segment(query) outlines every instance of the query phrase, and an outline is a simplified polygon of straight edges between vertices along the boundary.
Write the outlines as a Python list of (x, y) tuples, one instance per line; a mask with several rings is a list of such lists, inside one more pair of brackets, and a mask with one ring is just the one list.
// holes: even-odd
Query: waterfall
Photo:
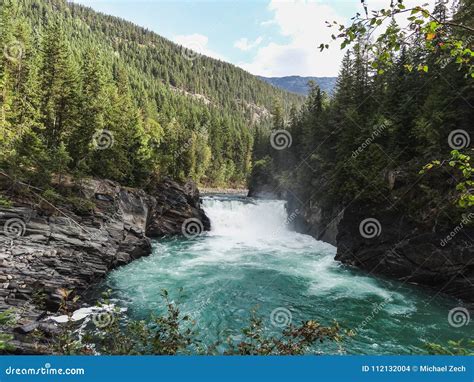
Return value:
[[(426, 306), (427, 297), (422, 290), (391, 280), (384, 280), (340, 264), (333, 259), (337, 250), (334, 246), (293, 231), (288, 223), (293, 217), (288, 217), (284, 202), (276, 200), (258, 200), (223, 195), (203, 198), (203, 207), (211, 222), (211, 230), (193, 238), (175, 237), (154, 240), (152, 256), (141, 258), (109, 274), (105, 288), (113, 290), (114, 303), (128, 309), (127, 314), (140, 319), (148, 319), (151, 312), (164, 312), (163, 300), (160, 294), (163, 288), (168, 291), (171, 299), (179, 302), (181, 312), (193, 317), (204, 344), (225, 343), (229, 336), (238, 336), (244, 327), (248, 326), (250, 312), (256, 307), (266, 327), (272, 329), (271, 321), (272, 311), (284, 309), (291, 314), (294, 324), (311, 318), (326, 325), (336, 319), (348, 328), (357, 329), (357, 339), (348, 345), (350, 352), (370, 354), (398, 354), (416, 349), (423, 352), (420, 336), (440, 335), (437, 327), (443, 327), (445, 340), (458, 337), (447, 323), (446, 312), (453, 307), (451, 300), (445, 302), (439, 295)], [(399, 330), (402, 323), (405, 330)]]
[(235, 200), (230, 199), (226, 200), (211, 198), (205, 198), (203, 202), (204, 210), (211, 220), (212, 228), (211, 235), (216, 236), (221, 236), (243, 240), (271, 240), (283, 236), (288, 236), (289, 230), (285, 205), (284, 201), (273, 200), (269, 201), (261, 200), (254, 202)]

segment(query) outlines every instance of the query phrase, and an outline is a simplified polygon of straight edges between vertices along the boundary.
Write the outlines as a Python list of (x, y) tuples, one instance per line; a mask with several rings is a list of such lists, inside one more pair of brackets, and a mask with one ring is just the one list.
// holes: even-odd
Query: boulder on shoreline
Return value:
[(151, 238), (182, 233), (182, 225), (188, 219), (194, 219), (200, 222), (203, 230), (210, 230), (210, 222), (200, 206), (199, 192), (192, 182), (181, 185), (169, 179), (159, 182), (149, 194), (142, 190), (124, 187), (113, 181), (89, 179), (83, 182), (79, 191), (81, 207), (70, 205), (66, 200), (55, 205), (46, 201), (34, 204), (21, 200), (15, 200), (12, 207), (0, 207), (0, 311), (11, 309), (15, 317), (15, 327), (6, 329), (14, 334), (13, 344), (15, 353), (31, 354), (45, 352), (27, 335), (33, 330), (54, 331), (53, 325), (42, 322), (46, 311), (57, 312), (62, 299), (60, 290), (72, 290), (75, 296), (83, 295), (98, 283), (113, 269), (151, 253)]

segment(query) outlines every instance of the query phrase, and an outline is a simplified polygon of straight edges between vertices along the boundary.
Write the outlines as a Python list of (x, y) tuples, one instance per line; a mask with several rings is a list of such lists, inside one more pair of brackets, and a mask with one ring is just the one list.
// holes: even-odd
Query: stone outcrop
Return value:
[(203, 230), (210, 230), (210, 221), (200, 206), (200, 197), (199, 192), (195, 184), (191, 182), (181, 185), (171, 180), (167, 179), (156, 186), (150, 193), (155, 196), (155, 203), (147, 227), (147, 235), (154, 237), (182, 233), (183, 227), (183, 223), (188, 219), (197, 219), (200, 223)]
[(34, 205), (29, 202), (16, 201), (13, 207), (0, 207), (0, 312), (11, 308), (16, 318), (16, 325), (13, 329), (15, 353), (33, 353), (42, 351), (33, 346), (27, 334), (36, 329), (49, 332), (56, 330), (53, 325), (42, 321), (46, 311), (53, 312), (58, 310), (61, 300), (60, 290), (73, 290), (74, 295), (83, 296), (114, 268), (151, 253), (151, 237), (181, 234), (181, 226), (186, 219), (196, 219), (202, 222), (202, 230), (209, 230), (211, 223), (200, 206), (199, 192), (193, 183), (181, 185), (166, 178), (147, 194), (142, 190), (123, 187), (114, 182), (105, 180), (87, 180), (75, 194), (80, 194), (70, 203), (64, 201), (52, 204), (44, 200)]
[[(474, 241), (474, 227), (468, 225), (474, 221), (474, 213), (466, 213), (464, 218), (451, 227), (441, 227), (433, 229), (420, 225), (414, 221), (406, 214), (385, 209), (381, 206), (377, 209), (369, 211), (361, 204), (354, 204), (345, 210), (344, 216), (338, 225), (337, 246), (337, 252), (336, 259), (346, 264), (353, 265), (372, 273), (384, 275), (403, 281), (427, 286), (433, 289), (435, 293), (445, 293), (462, 299), (466, 301), (474, 301)], [(370, 219), (376, 219), (373, 229), (369, 228), (370, 222), (366, 220), (370, 214)]]
[[(295, 190), (290, 191), (282, 187), (275, 186), (275, 180), (268, 177), (253, 178), (249, 187), (252, 197), (268, 197), (268, 189), (278, 190), (276, 197), (287, 200), (288, 215), (292, 218), (293, 227), (299, 232), (307, 234), (336, 246), (338, 251), (335, 259), (347, 265), (354, 266), (376, 275), (383, 275), (405, 282), (415, 283), (433, 289), (433, 293), (444, 293), (470, 302), (474, 301), (474, 213), (472, 209), (464, 211), (464, 217), (447, 213), (448, 209), (435, 209), (428, 203), (424, 203), (416, 187), (410, 188), (413, 183), (406, 180), (406, 174), (399, 174), (388, 178), (391, 193), (386, 197), (395, 202), (401, 200), (400, 194), (404, 196), (404, 203), (392, 209), (389, 203), (381, 204), (369, 200), (361, 201), (353, 201), (346, 209), (324, 206), (313, 200), (302, 203)], [(366, 237), (361, 234), (361, 223), (366, 219), (375, 219), (378, 223), (380, 232), (373, 237)], [(417, 216), (412, 213), (415, 209)]]

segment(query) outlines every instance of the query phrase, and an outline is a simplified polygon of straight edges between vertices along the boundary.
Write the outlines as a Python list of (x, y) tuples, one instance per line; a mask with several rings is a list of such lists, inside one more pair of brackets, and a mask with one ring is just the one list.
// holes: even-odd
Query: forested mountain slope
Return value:
[(77, 177), (91, 175), (110, 178), (131, 185), (142, 185), (152, 177), (167, 175), (180, 179), (189, 178), (208, 184), (242, 183), (250, 170), (254, 126), (267, 121), (273, 101), (277, 98), (287, 112), (292, 104), (302, 104), (302, 97), (276, 89), (237, 67), (187, 50), (145, 29), (123, 20), (98, 13), (88, 8), (61, 0), (7, 0), (2, 3), (1, 16), (0, 45), (5, 48), (5, 54), (0, 58), (1, 118), (0, 124), (1, 166), (15, 176), (39, 183), (46, 182), (51, 173), (74, 172)]

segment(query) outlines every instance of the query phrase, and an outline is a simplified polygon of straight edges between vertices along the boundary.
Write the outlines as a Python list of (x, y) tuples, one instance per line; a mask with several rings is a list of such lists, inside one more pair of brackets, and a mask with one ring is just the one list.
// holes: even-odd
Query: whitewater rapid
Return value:
[[(211, 222), (211, 230), (191, 239), (176, 237), (154, 241), (152, 256), (135, 261), (111, 273), (104, 287), (112, 289), (115, 302), (122, 306), (135, 318), (147, 319), (152, 312), (163, 312), (164, 306), (161, 291), (165, 288), (184, 314), (192, 316), (204, 344), (226, 341), (227, 337), (239, 338), (242, 329), (248, 325), (250, 312), (256, 308), (268, 331), (278, 333), (281, 329), (272, 324), (270, 317), (274, 309), (285, 309), (294, 324), (312, 318), (324, 324), (329, 324), (336, 320), (347, 329), (357, 329), (357, 336), (346, 344), (348, 353), (365, 354), (402, 354), (423, 351), (426, 342), (459, 338), (458, 329), (451, 327), (446, 318), (453, 301), (439, 296), (433, 299), (421, 289), (394, 281), (377, 278), (360, 271), (342, 265), (334, 260), (336, 248), (329, 244), (292, 231), (284, 202), (276, 200), (257, 200), (232, 196), (203, 197), (203, 207)], [(327, 344), (329, 353), (337, 351)]]

